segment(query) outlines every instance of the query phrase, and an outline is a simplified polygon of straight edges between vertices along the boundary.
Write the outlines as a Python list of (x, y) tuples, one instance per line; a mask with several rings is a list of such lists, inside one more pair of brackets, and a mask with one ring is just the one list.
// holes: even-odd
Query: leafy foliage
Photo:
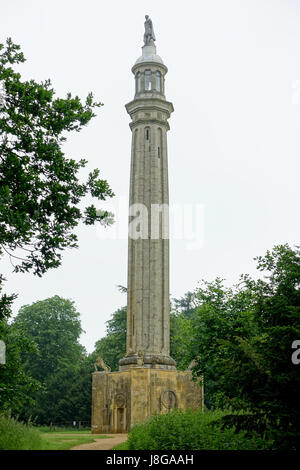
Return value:
[(257, 423), (256, 428), (272, 434), (278, 448), (297, 448), (300, 442), (299, 371), (291, 360), (291, 346), (294, 340), (300, 338), (300, 255), (298, 247), (294, 250), (287, 245), (276, 246), (267, 256), (257, 258), (258, 269), (265, 273), (264, 279), (253, 280), (247, 275), (242, 276), (240, 285), (235, 290), (227, 289), (217, 280), (215, 284), (207, 284), (207, 289), (200, 288), (196, 294), (200, 303), (193, 318), (194, 336), (190, 343), (191, 354), (199, 357), (194, 372), (198, 375), (204, 374), (205, 380), (209, 385), (209, 392), (216, 406), (230, 406), (234, 409), (249, 409), (248, 419), (233, 416), (229, 424), (235, 423), (241, 428), (245, 425), (248, 430), (254, 428), (253, 422)]
[(27, 337), (25, 333), (17, 328), (8, 324), (5, 319), (0, 322), (0, 338), (5, 342), (6, 348), (6, 363), (0, 365), (0, 412), (6, 411), (12, 409), (17, 413), (21, 412), (24, 408), (30, 406), (33, 402), (32, 395), (42, 389), (40, 382), (34, 378), (27, 372), (22, 359), (24, 353), (32, 354), (36, 353), (36, 345), (31, 339)]
[(126, 307), (124, 307), (115, 311), (112, 317), (107, 323), (106, 336), (97, 341), (95, 345), (95, 350), (92, 356), (96, 359), (97, 356), (101, 356), (106, 364), (109, 365), (112, 371), (117, 371), (119, 368), (119, 360), (125, 355), (126, 349)]
[(40, 276), (50, 268), (58, 267), (61, 262), (61, 251), (68, 247), (77, 247), (77, 237), (73, 230), (80, 221), (88, 225), (99, 221), (105, 224), (107, 213), (103, 211), (98, 212), (93, 204), (82, 210), (77, 206), (86, 194), (101, 200), (113, 195), (108, 183), (99, 177), (100, 171), (96, 169), (90, 172), (86, 182), (80, 183), (78, 177), (79, 170), (87, 165), (87, 161), (82, 159), (78, 162), (65, 156), (62, 150), (62, 144), (66, 141), (65, 133), (72, 131), (78, 132), (95, 116), (94, 109), (103, 105), (95, 101), (91, 92), (82, 104), (78, 96), (72, 97), (70, 92), (65, 99), (56, 98), (50, 80), (40, 83), (33, 81), (22, 81), (19, 73), (13, 70), (13, 66), (22, 63), (25, 59), (20, 47), (8, 39), (5, 46), (0, 43), (0, 85), (2, 89), (0, 106), (0, 252), (6, 252), (15, 263), (14, 271), (31, 271)]
[(188, 291), (184, 296), (179, 299), (174, 298), (173, 301), (174, 310), (179, 313), (183, 315), (187, 318), (190, 318), (193, 314), (196, 308), (195, 297), (195, 293), (191, 291)]
[(254, 434), (248, 439), (244, 430), (237, 433), (234, 427), (222, 429), (218, 423), (223, 416), (226, 416), (226, 412), (217, 411), (204, 413), (199, 410), (196, 412), (175, 410), (169, 413), (161, 415), (155, 415), (142, 424), (134, 426), (130, 433), (127, 443), (126, 449), (131, 450), (253, 450), (272, 449), (272, 441), (268, 441)]
[(32, 450), (41, 448), (42, 444), (42, 440), (41, 435), (38, 430), (34, 428), (30, 422), (26, 423), (26, 424), (18, 421), (6, 413), (7, 414), (0, 414), (0, 450)]
[(11, 313), (11, 307), (13, 302), (17, 296), (14, 294), (8, 295), (4, 293), (3, 295), (2, 293), (3, 289), (3, 283), (5, 279), (0, 273), (0, 295), (1, 293), (0, 300), (0, 323), (2, 320), (6, 320), (10, 317)]
[[(111, 223), (110, 213), (96, 209), (93, 204), (82, 209), (78, 207), (86, 195), (101, 200), (114, 196), (107, 182), (100, 178), (100, 171), (96, 169), (90, 172), (85, 182), (79, 182), (79, 171), (87, 165), (85, 158), (78, 161), (66, 157), (62, 149), (67, 133), (73, 131), (79, 132), (95, 115), (94, 110), (103, 104), (94, 101), (92, 93), (87, 96), (83, 104), (79, 98), (68, 93), (65, 99), (56, 98), (50, 80), (40, 83), (33, 81), (22, 81), (20, 73), (15, 70), (26, 60), (19, 47), (8, 38), (5, 45), (0, 43), (0, 255), (8, 254), (16, 272), (32, 272), (41, 277), (48, 269), (60, 266), (63, 249), (77, 247), (77, 235), (73, 232), (80, 222), (89, 225), (99, 222), (106, 226)], [(38, 388), (38, 380), (44, 381), (59, 367), (63, 367), (64, 359), (58, 360), (58, 352), (52, 356), (55, 340), (45, 329), (43, 337), (38, 338), (38, 329), (28, 319), (27, 326), (28, 338), (20, 323), (12, 326), (6, 323), (11, 314), (11, 305), (16, 295), (2, 294), (4, 278), (0, 273), (0, 337), (7, 345), (7, 363), (0, 366), (0, 377), (1, 409), (9, 407), (16, 411), (27, 406)], [(64, 346), (63, 341), (59, 346), (63, 355), (67, 348), (74, 353), (73, 341), (78, 351), (75, 336), (70, 335)], [(31, 337), (41, 348), (43, 359), (38, 360)], [(20, 353), (33, 361), (27, 362), (25, 370)], [(32, 379), (28, 373), (29, 369), (32, 373)]]
[(37, 379), (42, 380), (50, 376), (66, 362), (69, 364), (75, 363), (80, 356), (83, 350), (82, 346), (78, 342), (79, 337), (82, 332), (80, 316), (75, 307), (73, 302), (67, 299), (63, 299), (56, 295), (56, 296), (21, 307), (14, 321), (14, 325), (27, 334), (37, 344), (40, 354), (26, 354), (24, 357), (26, 364), (31, 370)]
[[(87, 397), (86, 387), (90, 395), (90, 384), (92, 368), (92, 364), (88, 363), (84, 349), (79, 342), (79, 338), (82, 331), (80, 317), (72, 301), (55, 296), (48, 299), (24, 306), (20, 310), (13, 324), (18, 331), (22, 332), (36, 344), (38, 350), (22, 354), (25, 371), (44, 385), (44, 390), (34, 394), (32, 398), (36, 401), (33, 405), (23, 410), (23, 417), (34, 416), (40, 424), (46, 424), (77, 419), (90, 420), (90, 397), (87, 401), (88, 417), (86, 406), (83, 406), (83, 402)], [(83, 377), (87, 382), (82, 384)]]
[(170, 313), (170, 354), (173, 359), (175, 359), (177, 369), (181, 370), (185, 370), (189, 365), (191, 361), (191, 352), (190, 347), (191, 339), (194, 335), (192, 322), (190, 318), (186, 316), (184, 312), (180, 313), (173, 309)]

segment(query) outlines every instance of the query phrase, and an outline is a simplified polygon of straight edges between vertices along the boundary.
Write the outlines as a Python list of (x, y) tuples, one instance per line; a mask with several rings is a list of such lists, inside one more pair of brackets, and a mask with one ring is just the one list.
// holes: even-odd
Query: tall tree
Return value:
[(274, 438), (277, 448), (298, 448), (300, 440), (300, 413), (299, 398), (300, 382), (299, 371), (291, 359), (293, 342), (300, 338), (300, 248), (293, 249), (287, 245), (279, 245), (262, 257), (257, 258), (257, 269), (265, 274), (263, 279), (253, 280), (248, 275), (241, 276), (241, 283), (236, 293), (232, 296), (219, 289), (212, 298), (217, 302), (218, 308), (210, 302), (200, 306), (194, 320), (194, 349), (199, 357), (195, 372), (202, 375), (213, 385), (210, 393), (224, 404), (229, 404), (235, 409), (246, 409), (250, 413), (245, 416), (233, 416), (226, 419), (230, 425), (234, 424), (242, 428), (259, 430), (268, 433)]
[(19, 414), (26, 408), (33, 404), (33, 397), (35, 393), (43, 389), (39, 381), (35, 379), (27, 372), (22, 359), (25, 352), (32, 354), (37, 353), (36, 344), (20, 330), (8, 324), (7, 319), (0, 321), (0, 338), (5, 344), (6, 349), (5, 354), (5, 363), (0, 365), (0, 412), (4, 411), (13, 410)]
[(77, 237), (74, 231), (79, 222), (89, 225), (98, 222), (108, 223), (107, 212), (97, 210), (93, 204), (80, 210), (79, 203), (88, 194), (100, 201), (113, 195), (107, 181), (100, 179), (98, 168), (92, 171), (85, 182), (79, 182), (78, 172), (88, 163), (84, 158), (79, 161), (66, 157), (61, 147), (66, 140), (66, 133), (73, 131), (79, 132), (95, 116), (94, 109), (103, 105), (95, 100), (90, 92), (83, 105), (78, 96), (72, 97), (70, 92), (65, 99), (56, 98), (50, 80), (40, 83), (33, 81), (22, 81), (19, 73), (13, 70), (16, 65), (25, 61), (23, 53), (19, 52), (20, 47), (8, 39), (5, 46), (0, 43), (0, 89), (2, 87), (0, 107), (0, 253), (7, 253), (15, 265), (14, 271), (31, 271), (40, 276), (50, 268), (59, 266), (61, 262), (61, 253), (63, 249), (77, 247)]
[(184, 315), (185, 317), (190, 318), (194, 312), (196, 307), (195, 300), (195, 293), (191, 291), (188, 291), (184, 296), (178, 299), (174, 298), (173, 301), (174, 309), (178, 312)]
[(112, 371), (117, 371), (119, 368), (119, 360), (125, 355), (126, 349), (126, 307), (123, 307), (114, 312), (111, 319), (105, 323), (107, 324), (106, 332), (106, 336), (97, 341), (95, 345), (95, 350), (93, 354), (93, 357), (101, 356), (106, 364), (110, 367)]
[[(89, 225), (99, 222), (106, 225), (111, 223), (111, 215), (104, 211), (97, 210), (94, 204), (82, 208), (81, 202), (85, 196), (91, 196), (97, 200), (103, 200), (114, 195), (107, 182), (99, 177), (100, 173), (98, 169), (91, 171), (85, 181), (79, 180), (79, 172), (88, 162), (84, 159), (77, 161), (66, 156), (62, 149), (68, 132), (81, 131), (95, 115), (94, 110), (103, 105), (94, 100), (92, 93), (88, 94), (84, 102), (68, 93), (65, 99), (57, 97), (49, 79), (38, 84), (35, 80), (24, 81), (16, 69), (26, 60), (19, 47), (9, 38), (5, 44), (0, 44), (0, 257), (6, 254), (13, 264), (15, 272), (31, 272), (39, 276), (43, 275), (48, 269), (58, 267), (61, 263), (63, 249), (78, 247), (78, 242), (75, 230), (80, 222)], [(0, 367), (0, 382), (6, 393), (7, 403), (12, 404), (17, 395), (16, 384), (13, 378), (22, 375), (24, 371), (19, 363), (8, 346), (7, 351), (7, 364)], [(0, 322), (3, 322), (1, 340), (7, 340), (13, 336), (14, 332), (10, 334), (7, 320), (11, 314), (10, 307), (16, 295), (3, 293), (4, 276), (0, 274)], [(14, 362), (15, 370), (11, 370)], [(7, 371), (10, 363), (10, 373)]]
[(45, 388), (44, 392), (38, 392), (34, 397), (36, 402), (33, 406), (28, 408), (24, 414), (36, 416), (40, 423), (46, 423), (66, 420), (67, 416), (71, 420), (73, 416), (72, 403), (69, 399), (69, 390), (75, 377), (79, 371), (85, 352), (78, 340), (82, 331), (80, 317), (72, 301), (55, 296), (48, 299), (24, 306), (20, 310), (13, 323), (14, 328), (22, 332), (36, 344), (38, 351), (23, 353), (23, 360), (25, 369), (30, 376), (42, 383)]
[(172, 358), (176, 361), (176, 365), (177, 369), (181, 370), (185, 370), (189, 365), (191, 361), (191, 353), (190, 349), (191, 345), (191, 341), (194, 334), (192, 321), (189, 314), (186, 316), (184, 312), (179, 312), (173, 309), (170, 314), (170, 354)]

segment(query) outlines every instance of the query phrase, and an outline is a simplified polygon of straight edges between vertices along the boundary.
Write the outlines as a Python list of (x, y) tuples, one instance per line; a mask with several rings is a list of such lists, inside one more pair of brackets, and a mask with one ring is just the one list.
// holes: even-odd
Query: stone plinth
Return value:
[(165, 413), (175, 408), (184, 410), (203, 408), (203, 387), (197, 382), (193, 382), (191, 371), (179, 371), (173, 370), (151, 369), (144, 367), (136, 367), (125, 371), (115, 372), (93, 372), (93, 383), (92, 387), (93, 395), (92, 433), (117, 433), (128, 432), (133, 425), (144, 422), (149, 417), (155, 413)]

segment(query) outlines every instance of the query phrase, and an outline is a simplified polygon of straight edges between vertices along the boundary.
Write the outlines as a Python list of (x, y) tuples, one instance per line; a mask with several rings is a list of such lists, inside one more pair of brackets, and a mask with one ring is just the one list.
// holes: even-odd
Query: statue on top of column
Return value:
[(155, 40), (156, 40), (153, 28), (152, 20), (150, 19), (148, 15), (145, 15), (146, 20), (144, 23), (145, 28), (144, 39), (144, 44), (147, 45), (153, 45)]

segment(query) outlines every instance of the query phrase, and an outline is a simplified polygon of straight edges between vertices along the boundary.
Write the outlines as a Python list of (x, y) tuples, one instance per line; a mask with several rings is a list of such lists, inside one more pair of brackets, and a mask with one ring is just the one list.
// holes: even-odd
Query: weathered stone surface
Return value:
[[(147, 235), (134, 240), (129, 233), (128, 256), (128, 290), (127, 313), (127, 345), (126, 356), (120, 362), (120, 370), (126, 370), (137, 365), (138, 361), (138, 352), (142, 351), (144, 367), (171, 370), (176, 370), (176, 364), (169, 354), (169, 200), (168, 175), (167, 132), (169, 128), (168, 119), (173, 111), (173, 105), (164, 98), (164, 79), (167, 69), (162, 63), (155, 60), (155, 55), (150, 57), (148, 49), (153, 46), (143, 46), (143, 56), (145, 60), (135, 64), (132, 70), (135, 75), (139, 73), (141, 78), (141, 87), (137, 89), (134, 100), (126, 105), (126, 109), (131, 118), (132, 142), (130, 188), (130, 199), (129, 204), (131, 208), (138, 204), (144, 207), (148, 215), (145, 226), (141, 227), (141, 232)], [(146, 71), (151, 72), (151, 85), (150, 90), (145, 90), (145, 75)], [(156, 73), (160, 74), (158, 84), (156, 80)], [(157, 212), (153, 212), (155, 205)]]
[[(132, 425), (140, 423), (156, 412), (165, 413), (174, 408), (187, 409), (203, 408), (203, 387), (192, 381), (192, 371), (176, 372), (176, 362), (170, 357), (169, 344), (169, 315), (170, 311), (169, 294), (169, 206), (167, 132), (169, 128), (168, 120), (174, 109), (172, 104), (165, 99), (165, 75), (168, 69), (157, 54), (155, 44), (150, 42), (142, 48), (143, 54), (132, 68), (136, 82), (135, 99), (125, 106), (131, 118), (132, 141), (130, 183), (130, 216), (136, 216), (131, 213), (131, 208), (137, 205), (148, 214), (140, 228), (141, 237), (132, 238), (129, 232), (128, 258), (127, 344), (125, 357), (120, 359), (120, 372), (94, 372), (93, 377), (93, 396), (92, 433), (118, 433), (128, 431)], [(162, 210), (162, 216), (154, 218), (153, 206)]]
[(203, 407), (203, 387), (197, 382), (192, 382), (192, 375), (190, 371), (176, 371), (136, 367), (123, 372), (93, 372), (93, 400), (92, 433), (117, 433), (128, 432), (133, 425), (144, 422), (149, 417), (155, 413), (166, 413), (174, 408), (185, 410), (189, 408), (194, 410)]

